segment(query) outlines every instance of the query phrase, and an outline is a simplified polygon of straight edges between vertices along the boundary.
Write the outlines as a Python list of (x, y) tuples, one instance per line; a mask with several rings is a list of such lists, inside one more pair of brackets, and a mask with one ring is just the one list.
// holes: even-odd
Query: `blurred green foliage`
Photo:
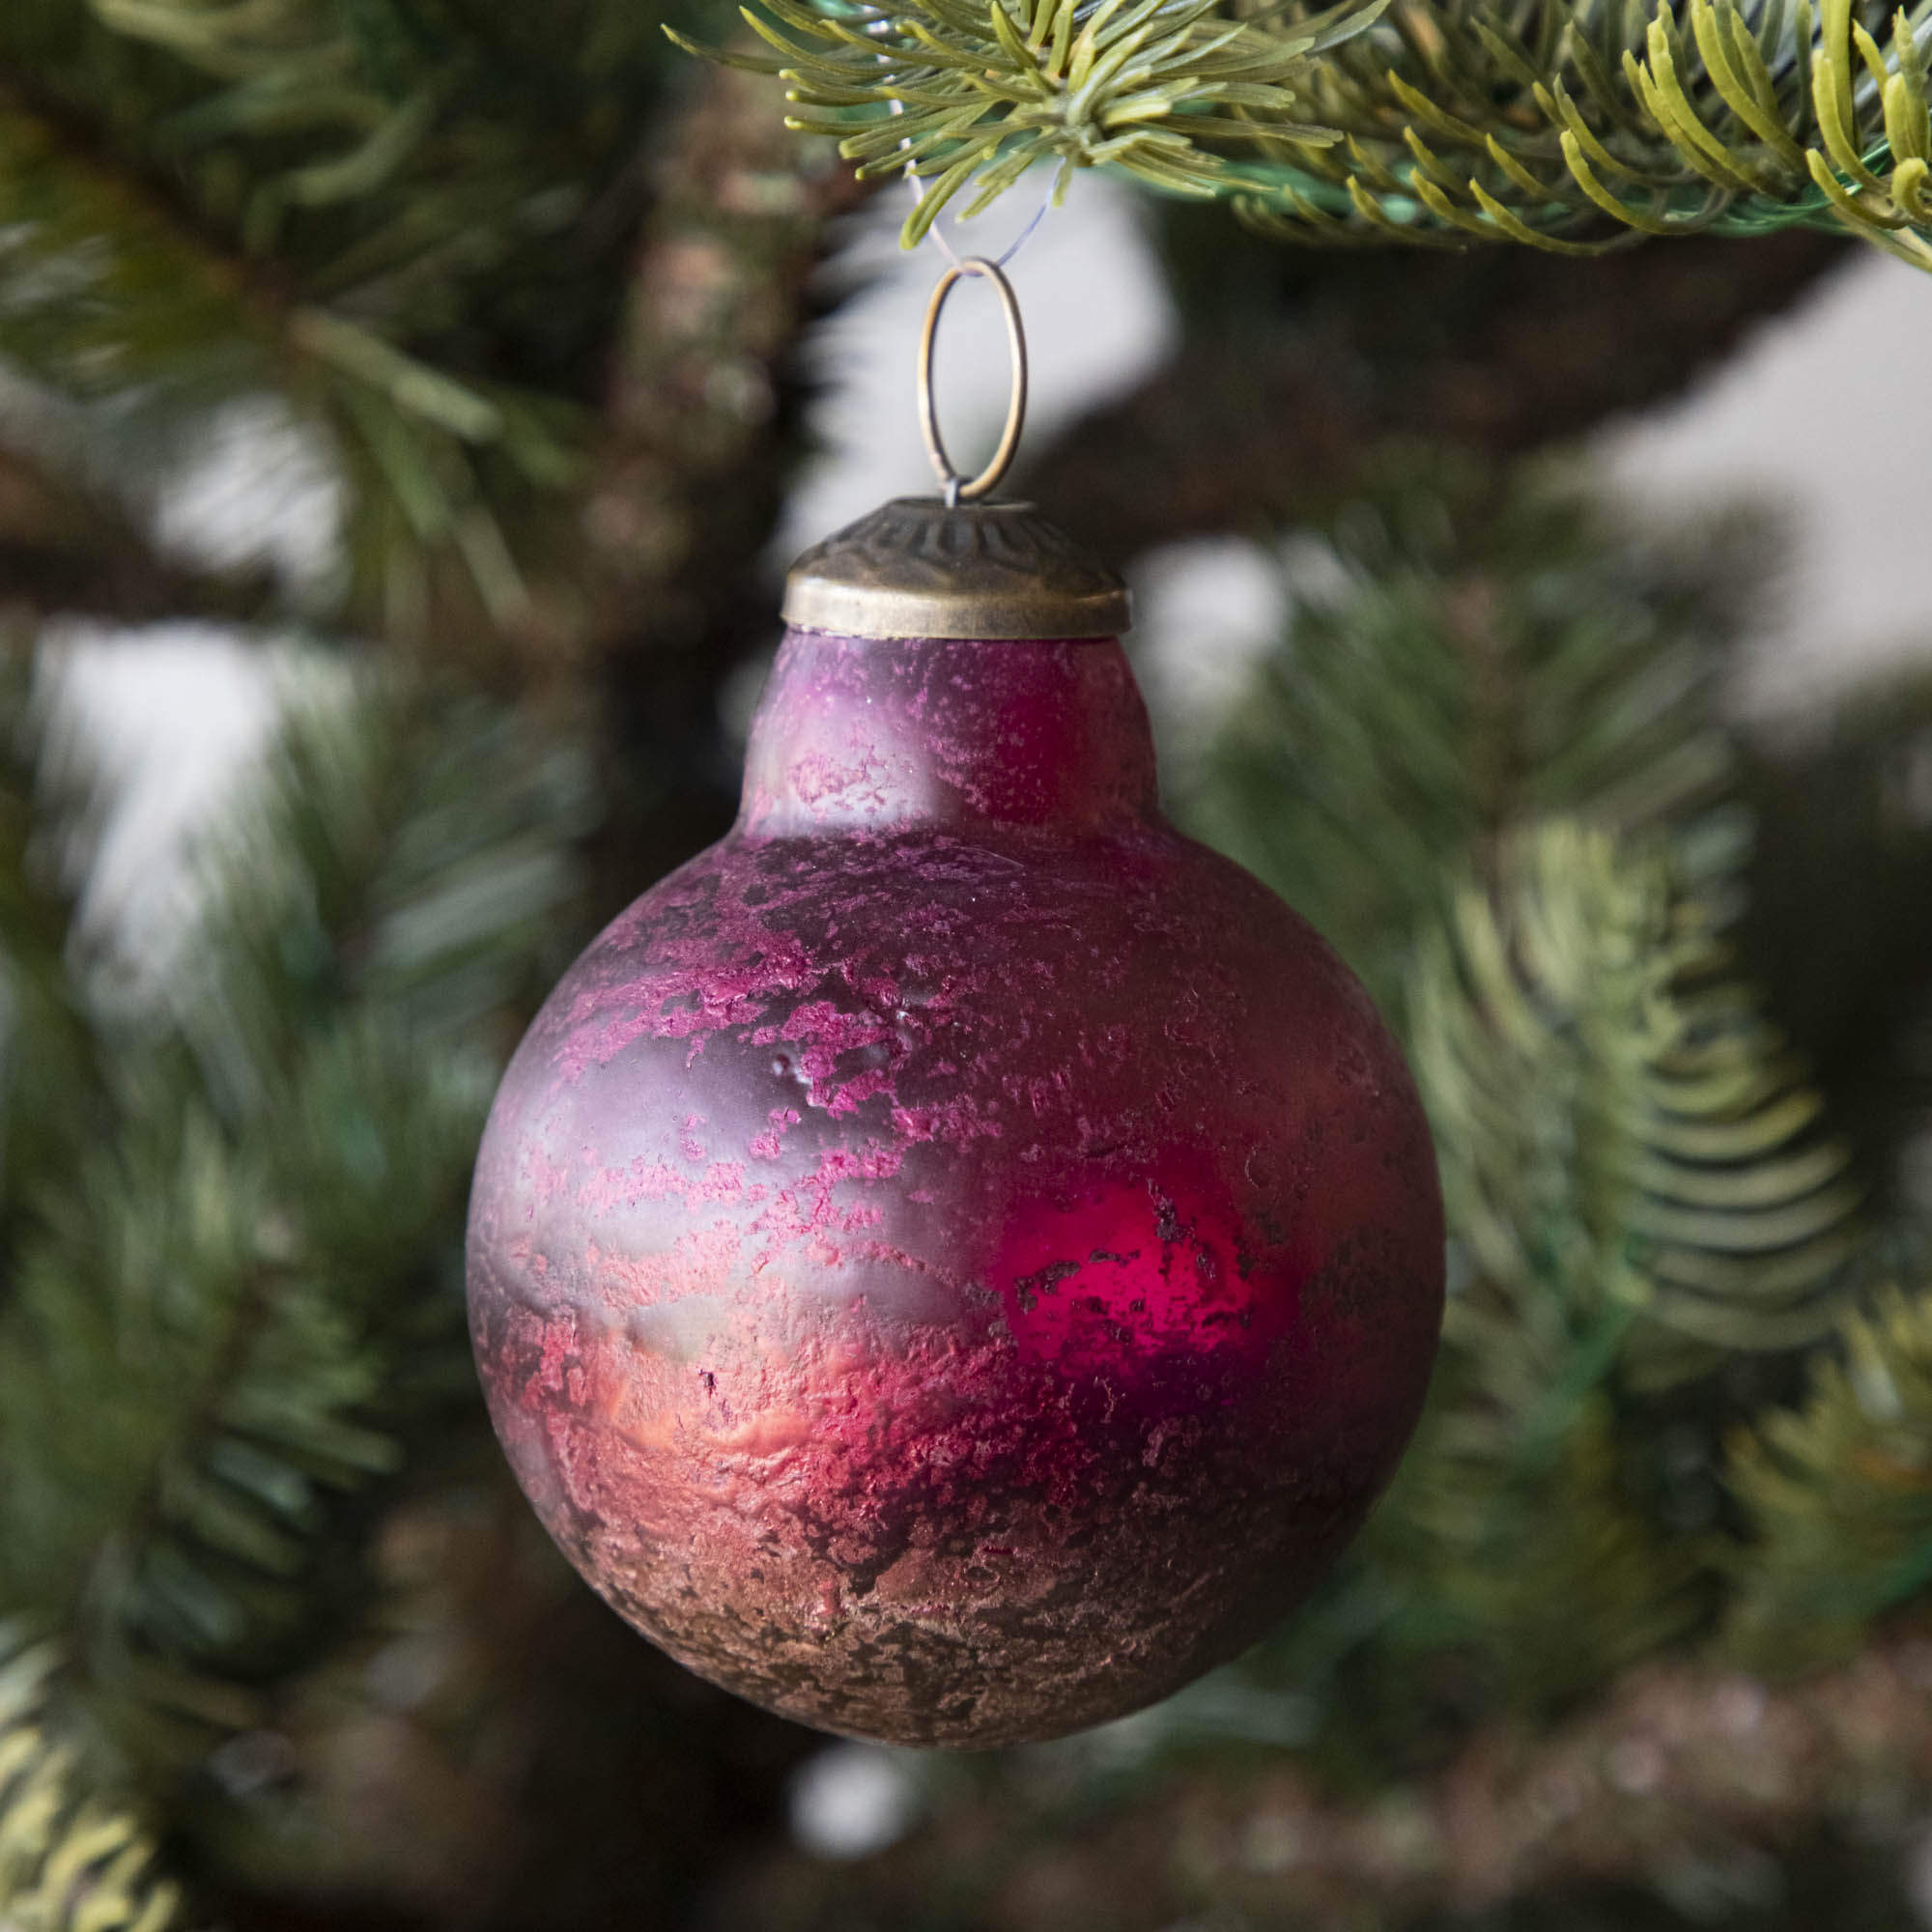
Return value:
[(178, 1889), (153, 1875), (154, 1846), (128, 1812), (105, 1809), (91, 1799), (73, 1753), (43, 1727), (44, 1691), (56, 1661), (50, 1647), (23, 1647), (9, 1629), (0, 1633), (0, 1894), (8, 1925), (21, 1932), (163, 1932), (181, 1922)]
[[(1238, 519), (1285, 574), (1285, 623), (1176, 789), (1180, 815), (1296, 902), (1365, 975), (1405, 1036), (1435, 1123), (1453, 1233), (1451, 1312), (1432, 1404), (1394, 1492), (1321, 1595), (1240, 1663), (1120, 1726), (1024, 1753), (893, 1760), (917, 1817), (897, 1846), (843, 1865), (787, 1843), (785, 1780), (819, 1742), (703, 1687), (630, 1637), (561, 1569), (508, 1489), (472, 1387), (459, 1307), (463, 1199), (484, 1107), (524, 1018), (599, 918), (718, 822), (730, 771), (720, 687), (769, 639), (752, 568), (795, 456), (801, 336), (825, 151), (785, 144), (775, 102), (676, 58), (658, 29), (717, 35), (717, 14), (593, 0), (523, 13), (484, 0), (11, 0), (0, 21), (0, 1926), (595, 1927), (1170, 1932), (1175, 1927), (1895, 1927), (1931, 1792), (1932, 1670), (1918, 1622), (1932, 1574), (1932, 1286), (1924, 1232), (1932, 994), (1932, 679), (1908, 673), (1781, 736), (1742, 729), (1729, 687), (1781, 552), (1774, 526), (1727, 511), (1661, 530), (1483, 412), (1517, 376), (1548, 414), (1565, 365), (1513, 270), (1469, 266), (1425, 318), (1391, 314), (1407, 281), (1361, 268), (1266, 276), (1219, 224), (1173, 257), (1188, 339), (1143, 394), (1196, 472), (1232, 464), (1202, 420), (1338, 444)], [(1919, 246), (1922, 7), (1886, 39), (1858, 14), (1524, 5), (1478, 12), (1417, 2), (1282, 72), (1348, 140), (1255, 163), (1222, 145), (1276, 98), (1188, 97), (1212, 13), (1067, 11), (903, 17), (888, 87), (934, 53), (917, 157), (997, 186), (1009, 133), (951, 126), (942, 97), (1065, 42), (1002, 119), (1101, 161), (1125, 113), (1151, 168), (1250, 193), (1290, 225), (1459, 241), (1513, 228), (1593, 248), (1622, 223), (1739, 228), (1838, 213)], [(190, 857), (174, 923), (129, 936), (83, 898), (117, 787), (91, 766), (39, 630), (60, 613), (177, 608), (312, 625), (273, 745)], [(242, 420), (282, 424), (338, 513), (307, 576), (171, 550), (159, 516), (196, 457)], [(1599, 367), (1560, 426), (1658, 390), (1666, 270), (1593, 333)], [(1378, 408), (1278, 422), (1256, 398), (1229, 316), (1268, 343)], [(641, 610), (635, 637), (557, 615), (594, 527)], [(1673, 310), (1675, 378), (1804, 278), (1781, 269), (1760, 298)], [(1145, 491), (1136, 543), (1199, 529), (1198, 493)], [(1134, 120), (1135, 61), (1166, 61)]]

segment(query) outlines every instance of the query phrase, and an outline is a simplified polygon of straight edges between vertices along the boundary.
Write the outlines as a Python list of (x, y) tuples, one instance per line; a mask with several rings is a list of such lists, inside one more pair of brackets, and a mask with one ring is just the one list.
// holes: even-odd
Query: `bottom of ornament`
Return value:
[[(1141, 1710), (1245, 1649), (1311, 1589), (1355, 1530), (1381, 1482), (1414, 1393), (1401, 1382), (1386, 1389), (1387, 1415), (1364, 1415), (1361, 1390), (1323, 1386), (1288, 1335), (1266, 1368), (1199, 1350), (1166, 1364), (1141, 1361), (1139, 1385), (1019, 1358), (1009, 1344), (864, 1347), (849, 1315), (836, 1339), (794, 1349), (795, 1378), (774, 1373), (772, 1349), (707, 1350), (708, 1368), (675, 1415), (652, 1402), (633, 1337), (575, 1329), (568, 1345), (527, 1314), (490, 1339), (496, 1362), (546, 1354), (564, 1370), (562, 1401), (543, 1397), (541, 1373), (510, 1376), (527, 1399), (497, 1404), (497, 1426), (521, 1480), (566, 1554), (622, 1616), (694, 1671), (786, 1718), (858, 1740), (983, 1749), (1060, 1737)], [(1255, 1443), (1293, 1437), (1292, 1418), (1306, 1428), (1303, 1454), (1256, 1463)]]

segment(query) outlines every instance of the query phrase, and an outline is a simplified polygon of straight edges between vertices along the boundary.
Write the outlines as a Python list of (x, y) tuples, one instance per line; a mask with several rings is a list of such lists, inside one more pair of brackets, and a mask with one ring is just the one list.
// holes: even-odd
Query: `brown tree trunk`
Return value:
[(811, 291), (833, 216), (856, 206), (867, 192), (827, 148), (802, 155), (778, 85), (729, 69), (694, 69), (690, 104), (664, 143), (654, 211), (641, 239), (621, 338), (612, 367), (603, 438), (566, 580), (545, 602), (562, 614), (563, 658), (588, 677), (615, 755), (611, 787), (614, 815), (605, 844), (613, 905), (718, 835), (736, 805), (737, 775), (719, 717), (720, 692), (732, 673), (776, 636), (775, 597), (757, 570), (804, 448), (798, 347), (820, 307)]

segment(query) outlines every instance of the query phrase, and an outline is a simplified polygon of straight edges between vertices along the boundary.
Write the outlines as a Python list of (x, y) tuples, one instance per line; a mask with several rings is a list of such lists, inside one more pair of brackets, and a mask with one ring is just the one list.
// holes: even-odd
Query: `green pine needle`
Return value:
[(342, 485), (341, 568), (304, 588), (303, 615), (343, 592), (351, 624), (414, 642), (435, 630), (487, 635), (528, 614), (527, 576), (554, 493), (583, 474), (600, 372), (616, 324), (613, 298), (650, 196), (638, 147), (672, 55), (629, 0), (563, 0), (540, 12), (469, 9), (430, 16), (388, 0), (268, 0), (265, 5), (209, 6), (201, 0), (7, 0), (0, 20), (0, 363), (69, 405), (74, 469), (146, 513), (206, 434), (215, 405), (276, 398)]
[[(1437, 1137), (1449, 1224), (1482, 1290), (1453, 1303), (1449, 1325), (1478, 1328), (1485, 1359), (1505, 1360), (1549, 1322), (1602, 1330), (1607, 1364), (1638, 1323), (1724, 1350), (1791, 1348), (1818, 1338), (1836, 1319), (1859, 1195), (1846, 1177), (1847, 1150), (1819, 1131), (1821, 1105), (1776, 1035), (1724, 975), (1725, 960), (1697, 903), (1681, 895), (1663, 861), (1620, 852), (1610, 836), (1562, 820), (1506, 839), (1494, 862), (1494, 885), (1464, 884), (1448, 927), (1426, 938), (1416, 954), (1409, 1004), (1414, 1064)], [(1559, 1381), (1538, 1398), (1559, 1415), (1565, 1396)]]
[(1816, 1363), (1803, 1406), (1776, 1412), (1733, 1443), (1728, 1480), (1755, 1534), (1735, 1560), (1740, 1586), (1727, 1630), (1728, 1648), (1747, 1665), (1791, 1667), (1838, 1661), (1854, 1652), (1872, 1618), (1932, 1585), (1932, 1293), (1892, 1290), (1843, 1325), (1842, 1350)]
[(348, 552), (364, 577), (364, 608), (397, 604), (396, 582), (412, 581), (439, 555), (467, 570), (493, 617), (514, 616), (525, 594), (497, 513), (576, 475), (583, 420), (575, 408), (497, 383), (461, 379), (412, 355), (364, 322), (287, 299), (239, 253), (228, 253), (161, 202), (69, 148), (51, 123), (0, 102), (0, 361), (70, 407), (63, 422), (74, 472), (105, 476), (140, 511), (196, 449), (212, 411), (232, 398), (279, 393), (321, 446), (336, 458), (349, 491)]
[(11, 1932), (163, 1932), (180, 1922), (178, 1888), (156, 1875), (154, 1843), (129, 1813), (91, 1794), (80, 1759), (48, 1730), (50, 1689), (58, 1659), (50, 1646), (25, 1646), (15, 1629), (0, 1625), (0, 1923)]
[(1281, 7), (1241, 14), (1211, 0), (926, 0), (911, 8), (768, 0), (745, 18), (774, 53), (713, 55), (785, 79), (798, 129), (831, 135), (870, 173), (906, 167), (938, 185), (904, 226), (909, 246), (947, 200), (977, 182), (969, 213), (988, 204), (1035, 161), (1112, 166), (1165, 193), (1228, 198), (1254, 226), (1300, 242), (1399, 241), (1435, 246), (1506, 240), (1565, 253), (1591, 253), (1639, 236), (1841, 224), (1921, 268), (1932, 268), (1932, 127), (1925, 85), (1932, 0), (1892, 12), (1853, 0), (1659, 0), (1650, 14), (1617, 0), (1531, 0), (1521, 9), (1439, 0), (1340, 6), (1307, 18)]
[(206, 1752), (210, 1733), (261, 1721), (257, 1687), (343, 1640), (366, 1593), (370, 1488), (396, 1480), (415, 1443), (475, 1400), (460, 1304), (460, 1228), (475, 1143), (516, 1020), (570, 951), (587, 785), (582, 760), (493, 703), (393, 674), (359, 678), (351, 696), (304, 710), (204, 868), (205, 910), (172, 969), (104, 1033), (112, 1051), (108, 1115), (42, 1186), (9, 1261), (0, 1322), (0, 1614), (28, 1615), (63, 1632), (98, 1718), (139, 1764), (171, 1765)]
[(1738, 825), (1728, 791), (1739, 761), (1720, 696), (1730, 652), (1747, 626), (1771, 550), (1769, 530), (1750, 518), (1719, 516), (1668, 534), (1644, 529), (1541, 465), (1503, 474), (1463, 459), (1405, 455), (1384, 463), (1285, 574), (1291, 622), (1215, 742), (1183, 807), (1189, 827), (1256, 870), (1336, 944), (1388, 1011), (1400, 1015), (1416, 922), (1444, 913), (1447, 880), (1518, 822), (1574, 815), (1613, 830), (1665, 836), (1697, 879), (1726, 869), (1737, 856)]
[[(864, 4), (818, 10), (795, 0), (764, 0), (764, 12), (745, 9), (745, 19), (774, 53), (718, 52), (709, 57), (781, 77), (800, 111), (789, 126), (838, 139), (840, 152), (869, 174), (908, 172), (934, 185), (905, 221), (901, 240), (912, 247), (950, 200), (975, 185), (965, 214), (978, 213), (1037, 161), (1058, 162), (1060, 193), (1076, 169), (1106, 164), (1161, 190), (1205, 198), (1229, 191), (1236, 180), (1210, 143), (1248, 138), (1259, 124), (1275, 138), (1321, 146), (1336, 136), (1304, 115), (1296, 83), (1319, 55), (1366, 31), (1387, 0), (1346, 0), (1307, 18), (1276, 7), (1242, 16), (1218, 0), (926, 0), (905, 11)], [(667, 27), (680, 47), (706, 52)]]
[(1561, 252), (1593, 252), (1646, 235), (1761, 232), (1795, 224), (1845, 227), (1920, 268), (1932, 269), (1932, 209), (1925, 159), (1932, 147), (1923, 75), (1932, 11), (1926, 0), (1894, 13), (1843, 1), (1735, 0), (1660, 0), (1650, 14), (1605, 0), (1538, 0), (1512, 17), (1438, 0), (1409, 0), (1396, 28), (1336, 52), (1310, 80), (1315, 108), (1350, 137), (1343, 151), (1296, 156), (1291, 170), (1260, 168), (1236, 206), (1261, 229), (1297, 240), (1511, 240)]

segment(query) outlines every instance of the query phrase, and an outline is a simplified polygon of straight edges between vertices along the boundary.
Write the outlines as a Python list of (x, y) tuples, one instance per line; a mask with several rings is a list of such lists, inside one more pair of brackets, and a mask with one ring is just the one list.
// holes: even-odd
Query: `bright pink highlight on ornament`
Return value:
[(1358, 985), (1308, 927), (1247, 874), (1176, 834), (1159, 816), (1145, 709), (1117, 641), (865, 640), (791, 632), (754, 723), (740, 823), (729, 838), (647, 893), (584, 953), (538, 1016), (503, 1083), (479, 1162), (469, 1238), (472, 1330), (491, 1409), (521, 1481), (571, 1559), (628, 1619), (693, 1667), (783, 1713), (854, 1735), (970, 1746), (1050, 1736), (1138, 1708), (1251, 1642), (1320, 1577), (1387, 1478), (1419, 1407), (1439, 1326), (1443, 1236), (1432, 1154), (1406, 1070)]
[(1063, 1201), (1034, 1201), (1010, 1216), (993, 1275), (1021, 1354), (1051, 1360), (1071, 1371), (1126, 1358), (1201, 1349), (1261, 1354), (1293, 1319), (1299, 1270), (1288, 1264), (1258, 1268), (1242, 1252), (1239, 1224), (1225, 1195), (1196, 1158), (1183, 1157), (1154, 1163), (1160, 1179), (1098, 1184)]

